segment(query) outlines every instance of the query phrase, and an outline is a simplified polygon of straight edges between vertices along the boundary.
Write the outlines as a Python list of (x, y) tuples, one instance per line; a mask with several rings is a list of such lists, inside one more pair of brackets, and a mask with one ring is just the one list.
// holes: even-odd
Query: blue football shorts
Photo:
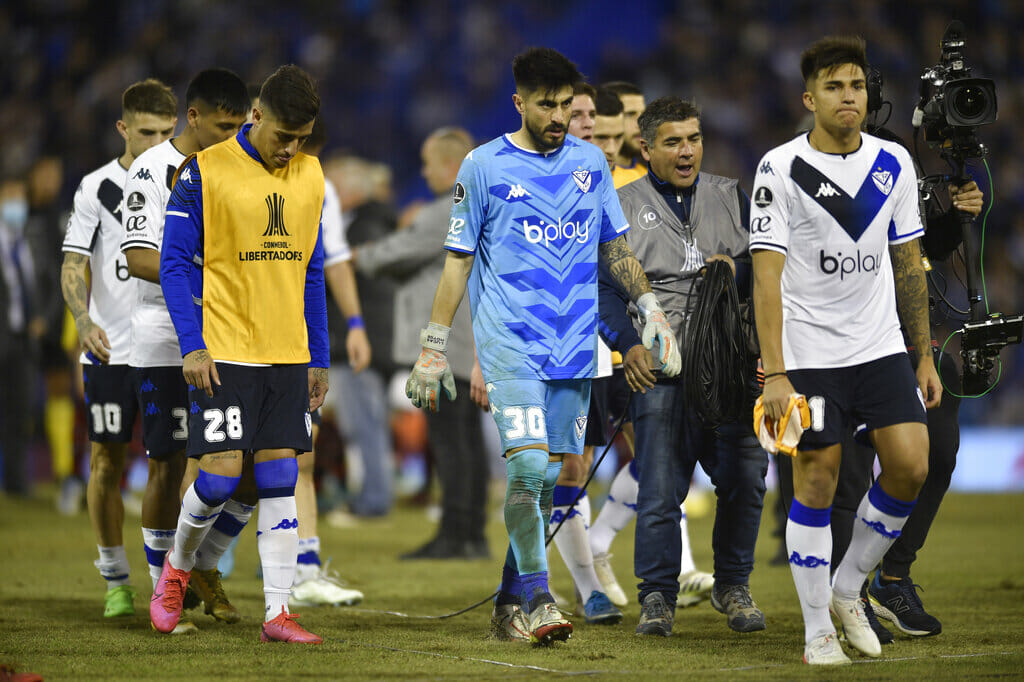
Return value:
[(551, 454), (582, 454), (588, 419), (591, 388), (591, 379), (548, 380), (530, 379), (506, 379), (487, 382), (488, 397), (501, 440), (503, 452), (523, 446), (545, 444)]

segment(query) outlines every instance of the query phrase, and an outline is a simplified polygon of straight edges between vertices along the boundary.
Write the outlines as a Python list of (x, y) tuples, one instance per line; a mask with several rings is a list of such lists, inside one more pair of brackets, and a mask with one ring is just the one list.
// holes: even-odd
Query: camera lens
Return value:
[(956, 95), (953, 102), (955, 110), (960, 116), (966, 119), (973, 119), (984, 113), (988, 105), (988, 100), (986, 92), (980, 88), (972, 86), (968, 86), (961, 89)]

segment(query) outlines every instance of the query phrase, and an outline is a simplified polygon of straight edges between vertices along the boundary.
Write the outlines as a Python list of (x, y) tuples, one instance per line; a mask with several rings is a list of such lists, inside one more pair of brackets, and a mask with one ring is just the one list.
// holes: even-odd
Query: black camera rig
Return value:
[[(988, 151), (977, 135), (978, 127), (994, 123), (998, 117), (995, 82), (989, 79), (972, 77), (963, 55), (965, 27), (960, 21), (952, 21), (942, 37), (939, 63), (925, 69), (921, 77), (920, 98), (913, 115), (915, 150), (919, 133), (923, 130), (924, 139), (951, 166), (952, 174), (921, 179), (923, 189), (946, 181), (962, 186), (972, 179), (965, 172), (966, 160), (984, 158)], [(963, 390), (966, 395), (981, 395), (992, 385), (991, 372), (1000, 350), (1008, 344), (1021, 342), (1024, 320), (1020, 314), (1009, 316), (986, 311), (979, 288), (980, 255), (973, 229), (974, 217), (962, 211), (957, 211), (963, 239), (969, 307), (969, 319), (962, 328), (961, 353), (963, 360)]]

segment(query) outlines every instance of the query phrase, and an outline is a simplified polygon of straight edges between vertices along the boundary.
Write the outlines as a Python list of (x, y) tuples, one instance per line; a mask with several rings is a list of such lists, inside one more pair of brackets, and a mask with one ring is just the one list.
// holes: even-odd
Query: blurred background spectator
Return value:
[[(280, 63), (296, 62), (318, 78), (331, 156), (340, 153), (369, 160), (358, 190), (394, 210), (431, 195), (419, 176), (419, 142), (442, 125), (461, 125), (480, 141), (519, 126), (511, 100), (511, 57), (527, 45), (551, 45), (575, 60), (593, 83), (622, 78), (640, 84), (649, 100), (668, 93), (694, 98), (704, 111), (704, 132), (717, 150), (709, 171), (738, 178), (749, 192), (757, 159), (768, 149), (790, 138), (803, 115), (798, 63), (801, 48), (826, 33), (858, 33), (867, 39), (870, 60), (885, 76), (884, 97), (893, 104), (889, 128), (910, 141), (910, 119), (922, 69), (937, 62), (940, 38), (949, 20), (960, 19), (967, 27), (965, 56), (975, 75), (996, 80), (1000, 120), (980, 133), (990, 151), (991, 185), (984, 165), (974, 164), (970, 170), (994, 204), (985, 222), (985, 272), (991, 309), (1013, 314), (1024, 309), (1024, 146), (1024, 43), (1017, 38), (1024, 29), (1024, 4), (1013, 0), (921, 0), (830, 3), (817, 0), (714, 0), (621, 2), (609, 0), (497, 3), (481, 0), (296, 2), (168, 0), (90, 2), (86, 0), (40, 0), (0, 4), (0, 175), (28, 178), (31, 218), (27, 236), (36, 268), (42, 350), (53, 347), (60, 323), (59, 289), (54, 279), (64, 211), (82, 174), (117, 155), (123, 142), (109, 121), (116, 119), (123, 87), (146, 76), (159, 77), (182, 94), (189, 78), (202, 68), (221, 66), (235, 70), (246, 81), (259, 82)], [(1019, 424), (1024, 410), (1024, 348), (1018, 345), (1002, 351), (1002, 382), (987, 398), (963, 403), (963, 424)], [(49, 389), (52, 411), (66, 412), (67, 377), (62, 363), (43, 362), (34, 386)], [(953, 304), (965, 309), (967, 298), (954, 270), (944, 264), (938, 268)], [(59, 475), (67, 474), (66, 436), (49, 429)], [(943, 172), (943, 162), (922, 144), (925, 172)], [(940, 344), (959, 324), (954, 312), (937, 334)], [(374, 342), (374, 362), (390, 362), (388, 350)], [(42, 402), (34, 405), (37, 426), (44, 422)], [(958, 338), (948, 346), (956, 356)]]

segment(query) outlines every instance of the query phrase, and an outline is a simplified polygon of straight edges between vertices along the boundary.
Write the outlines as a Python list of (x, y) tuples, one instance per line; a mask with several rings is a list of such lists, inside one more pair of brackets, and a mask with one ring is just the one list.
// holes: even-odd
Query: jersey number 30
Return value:
[(508, 407), (503, 410), (503, 416), (511, 422), (511, 428), (506, 430), (505, 435), (507, 439), (516, 439), (524, 437), (528, 433), (531, 438), (546, 439), (546, 425), (543, 411), (538, 407), (532, 406), (525, 409), (521, 407)]

